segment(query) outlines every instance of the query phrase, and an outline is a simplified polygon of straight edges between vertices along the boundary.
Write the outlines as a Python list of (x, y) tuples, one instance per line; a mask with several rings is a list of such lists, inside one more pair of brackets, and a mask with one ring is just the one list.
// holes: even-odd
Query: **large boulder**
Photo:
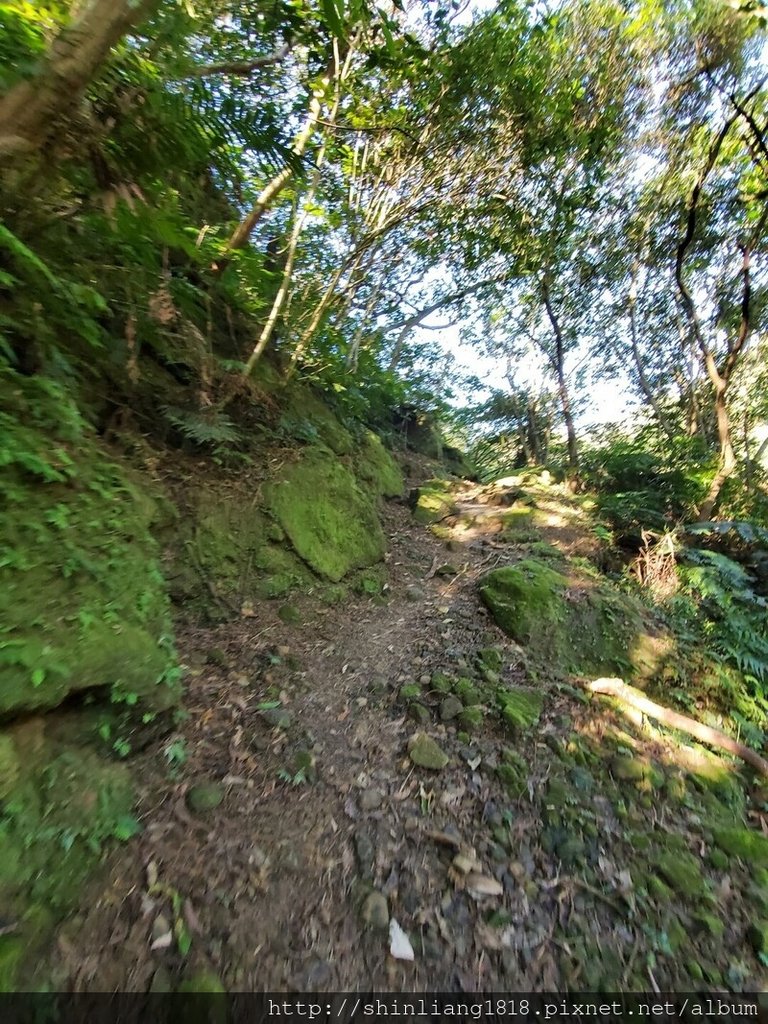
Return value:
[(352, 435), (343, 425), (330, 407), (315, 393), (304, 385), (294, 384), (291, 388), (281, 394), (280, 401), (282, 408), (279, 425), (289, 436), (311, 445), (319, 443), (326, 446), (338, 455), (345, 455), (353, 452), (354, 444)]
[(364, 486), (385, 497), (401, 497), (404, 491), (404, 481), (402, 472), (390, 453), (384, 446), (380, 438), (373, 431), (366, 431), (355, 460), (356, 474)]
[(532, 659), (540, 665), (578, 674), (649, 675), (655, 666), (653, 654), (664, 646), (649, 628), (644, 610), (639, 602), (613, 588), (608, 582), (563, 565), (562, 572), (535, 559), (526, 559), (516, 564), (489, 572), (480, 580), (480, 596), (498, 624), (512, 639), (525, 646)]
[(386, 547), (385, 538), (372, 501), (360, 488), (351, 471), (329, 452), (318, 449), (308, 449), (299, 460), (283, 465), (278, 478), (264, 487), (265, 502), (296, 552), (317, 574), (335, 582), (339, 581), (351, 570), (372, 565), (383, 558)]

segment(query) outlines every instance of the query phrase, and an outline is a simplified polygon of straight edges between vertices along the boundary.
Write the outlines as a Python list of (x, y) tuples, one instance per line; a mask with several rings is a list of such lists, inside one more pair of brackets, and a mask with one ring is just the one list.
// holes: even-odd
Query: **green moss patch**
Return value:
[(743, 827), (716, 829), (713, 834), (714, 840), (718, 847), (726, 853), (734, 857), (738, 857), (750, 865), (763, 868), (768, 867), (768, 838), (760, 833)]
[(116, 695), (157, 708), (167, 708), (179, 698), (167, 592), (151, 530), (165, 512), (153, 495), (135, 483), (126, 467), (109, 459), (63, 395), (37, 394), (41, 381), (14, 376), (12, 413), (0, 415), (3, 449), (0, 461), (0, 488), (5, 496), (0, 517), (0, 715), (54, 707), (76, 691), (110, 688)]
[(392, 456), (386, 449), (378, 436), (371, 431), (366, 431), (361, 445), (355, 459), (355, 472), (365, 488), (385, 497), (400, 497), (404, 491), (404, 481), (402, 472)]
[(708, 890), (707, 882), (702, 875), (700, 862), (689, 852), (681, 850), (668, 850), (657, 854), (652, 860), (652, 864), (667, 884), (681, 895), (692, 899), (707, 894)]
[(635, 671), (631, 654), (639, 636), (645, 633), (643, 613), (638, 603), (616, 590), (607, 583), (574, 571), (567, 576), (542, 561), (527, 559), (513, 566), (493, 570), (480, 581), (480, 595), (499, 626), (513, 639), (524, 645), (538, 663), (567, 673), (632, 675)]
[(347, 455), (353, 450), (354, 442), (351, 434), (341, 423), (330, 407), (308, 388), (300, 384), (295, 384), (281, 395), (282, 414), (279, 423), (280, 428), (286, 435), (309, 444), (323, 444), (338, 455)]
[(450, 491), (451, 486), (450, 481), (435, 479), (426, 482), (412, 493), (411, 500), (415, 520), (422, 525), (430, 525), (439, 522), (454, 512), (456, 507)]
[(19, 921), (18, 932), (0, 939), (0, 991), (10, 991), (22, 983), (21, 970), (34, 970), (39, 945), (45, 942), (57, 921), (63, 919), (76, 904), (83, 883), (98, 863), (103, 846), (110, 841), (131, 839), (141, 828), (132, 814), (133, 792), (127, 765), (101, 757), (94, 749), (49, 735), (45, 719), (32, 718), (2, 734), (7, 761), (15, 756), (15, 786), (0, 808), (0, 905), (8, 918)]
[(501, 711), (502, 718), (509, 727), (522, 730), (529, 729), (538, 723), (542, 712), (544, 699), (542, 694), (537, 691), (518, 688), (512, 689), (500, 689), (497, 694), (497, 698)]
[(265, 487), (264, 494), (268, 506), (298, 555), (318, 574), (338, 583), (351, 569), (369, 566), (381, 560), (386, 548), (385, 538), (371, 501), (359, 488), (351, 472), (335, 458), (315, 449), (296, 462), (284, 466), (278, 479)]

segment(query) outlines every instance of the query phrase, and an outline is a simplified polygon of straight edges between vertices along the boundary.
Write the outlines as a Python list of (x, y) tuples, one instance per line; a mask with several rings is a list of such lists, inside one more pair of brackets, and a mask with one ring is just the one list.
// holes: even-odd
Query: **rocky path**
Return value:
[[(80, 991), (157, 990), (215, 982), (235, 991), (421, 990), (480, 991), (751, 987), (762, 983), (751, 904), (765, 898), (764, 879), (736, 848), (726, 854), (715, 831), (744, 832), (737, 790), (709, 787), (676, 762), (675, 748), (561, 680), (532, 675), (524, 653), (494, 626), (477, 598), (477, 580), (487, 569), (519, 559), (532, 538), (500, 539), (487, 494), (467, 488), (441, 539), (414, 523), (406, 506), (389, 505), (389, 584), (383, 595), (329, 608), (307, 596), (287, 608), (264, 602), (238, 622), (181, 636), (181, 651), (188, 670), (186, 717), (177, 731), (140, 755), (142, 834), (113, 854), (80, 911), (60, 932), (51, 970), (57, 984)], [(558, 497), (547, 539), (571, 551), (580, 538), (566, 497)], [(413, 963), (391, 957), (388, 923), (392, 917), (406, 931), (414, 951)], [(512, 692), (507, 712), (499, 715), (499, 690)]]

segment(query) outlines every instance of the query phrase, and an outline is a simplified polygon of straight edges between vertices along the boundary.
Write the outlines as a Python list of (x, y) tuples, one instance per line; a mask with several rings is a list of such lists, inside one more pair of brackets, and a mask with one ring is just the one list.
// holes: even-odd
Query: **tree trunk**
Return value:
[(722, 488), (728, 478), (734, 473), (737, 463), (731, 437), (730, 417), (728, 411), (726, 398), (727, 392), (727, 381), (720, 377), (719, 381), (715, 386), (714, 406), (720, 450), (720, 463), (716, 474), (711, 483), (706, 497), (699, 510), (699, 521), (708, 521), (712, 515)]
[(146, 17), (158, 6), (159, 0), (86, 0), (72, 22), (60, 31), (54, 40), (33, 77), (17, 84), (0, 99), (0, 161), (4, 162), (26, 154), (41, 154), (77, 108), (85, 91), (113, 49), (128, 31)]
[[(294, 175), (294, 166), (286, 164), (270, 181), (259, 195), (252, 209), (242, 221), (238, 224), (227, 243), (227, 255), (243, 248), (248, 242), (256, 226), (269, 210), (274, 202)], [(292, 152), (297, 159), (303, 156), (307, 146), (312, 137), (321, 113), (321, 103), (317, 97), (313, 96), (310, 102), (309, 111), (304, 125), (294, 141)], [(214, 269), (220, 275), (229, 264), (229, 259), (226, 254), (216, 265)]]
[(631, 343), (633, 355), (641, 390), (646, 399), (651, 406), (660, 426), (670, 441), (674, 441), (674, 431), (663, 411), (655, 395), (644, 370), (638, 344), (636, 318), (636, 301), (634, 293), (635, 280), (633, 277), (633, 288), (629, 298), (629, 310)]
[(549, 284), (545, 275), (542, 282), (542, 293), (546, 310), (555, 336), (556, 347), (555, 356), (553, 362), (557, 380), (558, 392), (567, 433), (568, 455), (568, 465), (574, 469), (578, 469), (578, 447), (570, 400), (564, 368), (565, 351), (563, 334), (551, 300)]

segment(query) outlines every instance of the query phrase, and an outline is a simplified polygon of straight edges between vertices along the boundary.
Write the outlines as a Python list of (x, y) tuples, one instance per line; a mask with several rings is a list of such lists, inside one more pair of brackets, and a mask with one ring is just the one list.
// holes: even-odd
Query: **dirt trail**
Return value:
[[(387, 506), (389, 585), (381, 605), (366, 597), (330, 609), (309, 598), (297, 599), (298, 623), (281, 622), (275, 602), (256, 605), (254, 617), (208, 630), (189, 630), (180, 637), (181, 654), (189, 669), (185, 720), (178, 733), (139, 754), (141, 836), (113, 854), (78, 915), (62, 929), (54, 955), (53, 976), (61, 986), (79, 991), (162, 990), (207, 969), (231, 991), (412, 990), (484, 991), (647, 988), (650, 982), (685, 987), (689, 979), (675, 958), (649, 960), (639, 941), (648, 920), (668, 912), (643, 905), (627, 866), (627, 838), (613, 801), (601, 793), (588, 770), (562, 753), (575, 730), (598, 745), (613, 718), (579, 700), (572, 689), (547, 684), (544, 713), (537, 728), (516, 736), (512, 744), (525, 766), (523, 785), (512, 797), (500, 769), (510, 737), (489, 717), (469, 740), (433, 688), (434, 673), (477, 677), (477, 652), (490, 644), (502, 651), (501, 685), (530, 685), (521, 651), (490, 622), (477, 597), (476, 578), (488, 569), (521, 556), (476, 524), (449, 548), (413, 519), (403, 503)], [(416, 767), (407, 756), (407, 739), (420, 728), (436, 739), (450, 760), (440, 772)], [(381, 896), (414, 945), (414, 964), (391, 958)], [(568, 766), (566, 803), (586, 832), (548, 804), (563, 763)], [(214, 808), (190, 811), (192, 790), (214, 784)], [(645, 831), (669, 829), (664, 807), (643, 811)], [(419, 685), (425, 695), (418, 708), (400, 695), (403, 684)], [(682, 894), (670, 904), (676, 920), (692, 913)], [(701, 958), (712, 965), (716, 958), (705, 935)], [(464, 493), (464, 525), (478, 492)], [(168, 765), (168, 751), (184, 751), (184, 764)], [(571, 794), (581, 795), (588, 810), (574, 806)]]

